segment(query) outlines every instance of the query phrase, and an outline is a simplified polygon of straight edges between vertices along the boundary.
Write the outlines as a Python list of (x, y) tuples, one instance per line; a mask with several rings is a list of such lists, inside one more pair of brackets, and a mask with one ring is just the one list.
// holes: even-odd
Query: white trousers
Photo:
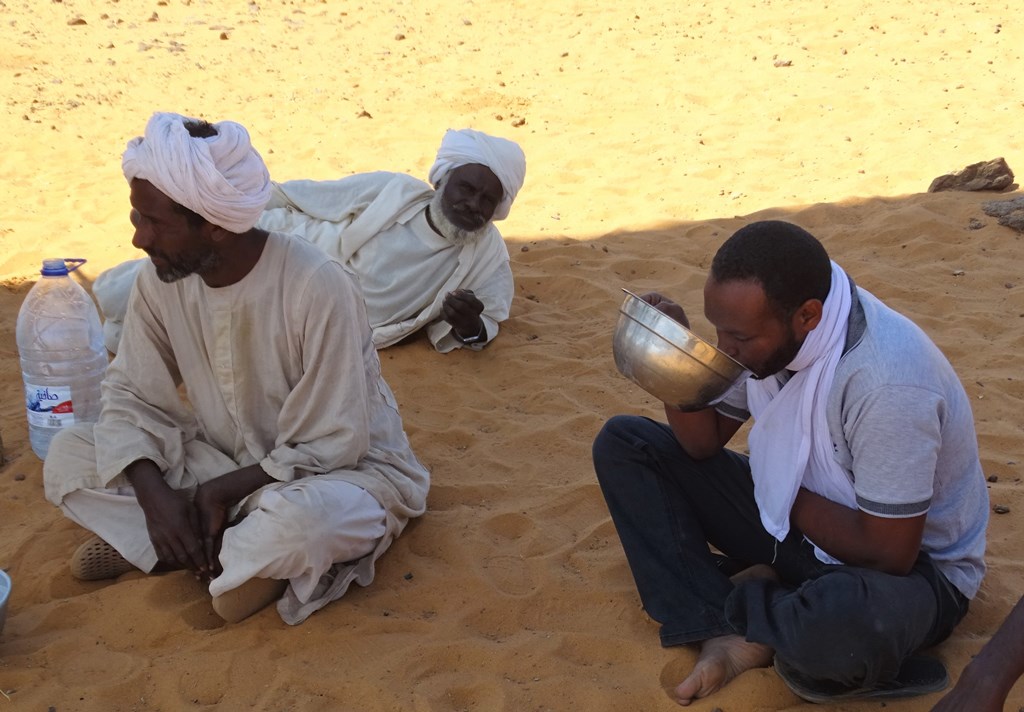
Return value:
[[(210, 594), (216, 596), (235, 588), (253, 578), (288, 579), (299, 602), (307, 602), (320, 578), (333, 564), (355, 560), (372, 552), (385, 532), (385, 511), (377, 501), (363, 489), (348, 482), (313, 476), (287, 483), (273, 483), (258, 490), (245, 499), (235, 523), (225, 531), (219, 558), (223, 572), (209, 584)], [(72, 492), (64, 497), (60, 507), (68, 518), (98, 535), (138, 568), (148, 572), (156, 565), (158, 559), (148, 535), (145, 516), (130, 486), (113, 489), (86, 489)]]

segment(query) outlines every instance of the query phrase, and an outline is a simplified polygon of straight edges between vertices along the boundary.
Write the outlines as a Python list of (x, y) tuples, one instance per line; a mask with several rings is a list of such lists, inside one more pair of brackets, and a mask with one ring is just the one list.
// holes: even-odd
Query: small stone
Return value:
[(83, 18), (79, 16), (77, 16), (67, 21), (67, 25), (72, 26), (76, 26), (87, 25), (87, 21)]
[(968, 225), (968, 229), (973, 230), (977, 230), (982, 228), (986, 225), (983, 221), (976, 218), (970, 218)]
[(1005, 514), (1010, 512), (1010, 507), (1003, 505), (993, 505), (993, 511), (997, 514)]
[(221, 32), (219, 36), (220, 40), (225, 40), (229, 39), (229, 36), (227, 32)]
[(987, 478), (988, 482), (992, 483), (996, 483), (998, 480), (998, 475), (992, 475)]
[(1013, 184), (1014, 175), (1004, 159), (1000, 157), (990, 161), (971, 164), (958, 172), (940, 176), (934, 179), (928, 189), (929, 193), (948, 191), (969, 191), (1002, 190)]
[(953, 276), (964, 276), (965, 272), (964, 270), (960, 269), (956, 270), (955, 269), (952, 273)]
[(408, 580), (412, 580), (414, 576), (411, 572), (404, 574), (404, 579), (408, 581)]
[(529, 246), (527, 245), (523, 245), (521, 248), (521, 252), (528, 252), (529, 250)]
[(406, 39), (406, 35), (400, 33), (395, 35), (395, 40), (401, 41)]
[(17, 481), (23, 481), (26, 479), (26, 475), (21, 473), (14, 475), (14, 480)]

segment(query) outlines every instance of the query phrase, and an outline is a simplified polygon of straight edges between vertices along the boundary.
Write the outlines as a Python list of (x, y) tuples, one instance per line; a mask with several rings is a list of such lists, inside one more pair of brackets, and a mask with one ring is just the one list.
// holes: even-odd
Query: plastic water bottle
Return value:
[(25, 390), (25, 399), (31, 447), (39, 459), (45, 459), (52, 438), (63, 428), (76, 423), (96, 422), (100, 412), (100, 387), (108, 363), (98, 311), (91, 296), (68, 275), (86, 261), (81, 259), (45, 259), (41, 272), (42, 277), (28, 293), (19, 311), (16, 329), (16, 336)]

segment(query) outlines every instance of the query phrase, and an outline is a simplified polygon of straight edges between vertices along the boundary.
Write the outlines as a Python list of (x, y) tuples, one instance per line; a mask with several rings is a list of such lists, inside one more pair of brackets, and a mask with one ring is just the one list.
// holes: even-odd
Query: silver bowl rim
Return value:
[[(727, 380), (738, 380), (748, 369), (735, 359), (730, 356), (713, 344), (704, 339), (675, 319), (645, 301), (638, 295), (626, 288), (620, 288), (625, 294), (656, 315), (666, 319), (668, 323), (680, 329), (685, 337), (706, 346), (716, 354), (722, 357), (732, 364), (740, 372), (733, 378), (720, 373)], [(646, 324), (635, 319), (625, 311), (626, 302), (619, 307), (620, 314), (632, 319), (638, 324), (643, 326), (656, 335), (682, 350), (683, 344), (673, 340), (671, 336), (653, 330)]]

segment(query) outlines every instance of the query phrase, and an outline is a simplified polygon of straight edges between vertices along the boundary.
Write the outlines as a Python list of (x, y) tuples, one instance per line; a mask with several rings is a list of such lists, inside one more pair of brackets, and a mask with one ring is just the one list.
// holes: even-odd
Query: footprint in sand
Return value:
[(498, 553), (482, 558), (481, 569), (484, 575), (498, 591), (513, 596), (524, 596), (534, 592), (537, 588), (535, 569), (539, 562), (534, 556), (536, 552), (530, 551), (530, 544), (537, 529), (536, 524), (527, 516), (517, 513), (504, 513), (492, 517), (485, 522), (482, 529), (490, 535), (489, 548), (505, 553)]
[(537, 586), (534, 574), (531, 570), (533, 563), (517, 556), (499, 555), (484, 558), (481, 567), (485, 576), (497, 590), (511, 596), (525, 596), (534, 592)]

